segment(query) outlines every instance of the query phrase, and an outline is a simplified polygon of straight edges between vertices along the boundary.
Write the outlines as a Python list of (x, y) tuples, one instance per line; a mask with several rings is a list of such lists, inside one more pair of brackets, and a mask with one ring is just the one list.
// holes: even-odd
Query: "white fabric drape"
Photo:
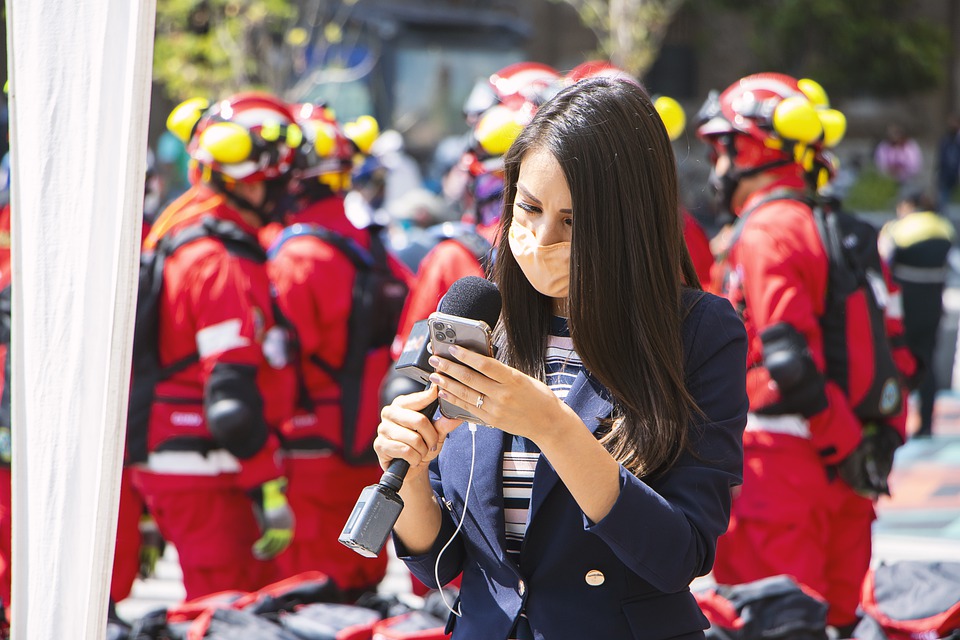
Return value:
[(135, 303), (156, 0), (7, 0), (8, 49), (11, 77), (13, 336), (12, 352), (13, 430), (13, 631), (15, 639), (103, 638), (115, 537)]

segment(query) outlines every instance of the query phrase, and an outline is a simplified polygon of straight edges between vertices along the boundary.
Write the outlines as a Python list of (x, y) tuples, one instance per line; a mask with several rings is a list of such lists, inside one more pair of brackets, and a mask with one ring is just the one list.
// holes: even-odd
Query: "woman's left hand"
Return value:
[(429, 379), (439, 387), (440, 397), (480, 418), (485, 424), (536, 442), (546, 434), (556, 433), (557, 427), (572, 417), (579, 422), (578, 417), (553, 392), (547, 385), (490, 357), (478, 354), (461, 347), (451, 346), (450, 353), (458, 362), (432, 355), (429, 362), (436, 370)]

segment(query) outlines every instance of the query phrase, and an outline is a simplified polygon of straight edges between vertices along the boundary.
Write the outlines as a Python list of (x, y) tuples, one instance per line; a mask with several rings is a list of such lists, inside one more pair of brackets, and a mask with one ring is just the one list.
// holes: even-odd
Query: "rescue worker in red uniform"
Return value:
[[(295, 521), (284, 494), (286, 484), (276, 428), (292, 411), (293, 374), (286, 362), (285, 332), (276, 322), (263, 253), (255, 237), (285, 194), (296, 149), (303, 136), (286, 104), (267, 94), (244, 93), (227, 98), (202, 111), (204, 104), (184, 104), (173, 111), (167, 125), (185, 140), (198, 182), (159, 216), (146, 241), (144, 251), (151, 251), (180, 232), (202, 225), (212, 233), (179, 248), (165, 259), (159, 314), (159, 354), (162, 363), (193, 362), (157, 384), (147, 437), (148, 459), (136, 469), (136, 481), (164, 538), (177, 548), (187, 600), (222, 590), (254, 590), (277, 579), (276, 555), (289, 545)], [(217, 233), (230, 232), (235, 239), (230, 244)]]
[[(362, 248), (374, 257), (383, 247), (379, 226), (356, 229), (344, 213), (343, 192), (349, 187), (354, 149), (330, 111), (307, 103), (294, 108), (306, 138), (293, 190), (300, 208), (286, 218), (289, 227), (274, 240), (268, 267), (280, 310), (294, 328), (299, 346), (298, 370), (302, 397), (295, 414), (282, 425), (283, 445), (287, 453), (288, 499), (297, 516), (297, 528), (290, 548), (277, 558), (283, 577), (309, 570), (321, 570), (335, 582), (348, 602), (376, 588), (386, 574), (387, 556), (364, 558), (337, 541), (363, 487), (377, 482), (382, 472), (375, 459), (364, 459), (364, 453), (371, 452), (379, 420), (379, 386), (390, 365), (389, 344), (395, 324), (386, 338), (372, 341), (363, 360), (360, 392), (354, 407), (343, 406), (345, 390), (337, 376), (343, 372), (352, 339), (350, 327), (355, 281), (358, 271), (349, 257), (335, 244), (310, 232), (321, 229)], [(392, 256), (385, 256), (389, 270), (403, 285), (397, 308), (401, 306), (413, 275)], [(356, 411), (352, 433), (347, 433), (345, 411)], [(373, 324), (374, 318), (360, 320)]]
[[(743, 318), (749, 338), (747, 388), (751, 406), (744, 438), (744, 483), (734, 502), (729, 531), (719, 539), (713, 577), (721, 584), (742, 583), (786, 573), (822, 595), (829, 604), (828, 623), (847, 634), (856, 623), (861, 583), (870, 563), (873, 502), (850, 487), (838, 471), (860, 462), (865, 430), (840, 387), (825, 376), (825, 353), (820, 321), (826, 302), (829, 263), (806, 198), (810, 196), (826, 147), (838, 142), (837, 112), (827, 108), (825, 92), (815, 82), (772, 73), (746, 76), (718, 95), (712, 94), (701, 111), (698, 135), (709, 145), (714, 166), (711, 181), (723, 206), (739, 217), (733, 240), (717, 271), (723, 279), (714, 285), (725, 294)], [(892, 448), (902, 441), (903, 412), (890, 423), (877, 425)]]

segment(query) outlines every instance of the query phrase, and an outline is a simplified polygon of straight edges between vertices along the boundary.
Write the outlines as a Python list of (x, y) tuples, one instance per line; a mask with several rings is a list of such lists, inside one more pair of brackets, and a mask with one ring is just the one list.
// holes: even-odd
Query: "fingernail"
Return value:
[(434, 367), (435, 368), (439, 366), (440, 364), (440, 359), (436, 356), (431, 356), (428, 361), (430, 365)]
[(442, 378), (439, 374), (434, 373), (429, 376), (429, 380), (433, 383), (438, 385), (442, 384), (443, 379)]
[(449, 353), (455, 357), (459, 355), (460, 353), (460, 349), (459, 347), (455, 345), (451, 345), (449, 348)]
[(438, 396), (439, 398), (448, 399), (448, 393), (442, 389), (438, 391)]
[(432, 446), (431, 450), (432, 452), (436, 452), (438, 450), (438, 446), (436, 444)]

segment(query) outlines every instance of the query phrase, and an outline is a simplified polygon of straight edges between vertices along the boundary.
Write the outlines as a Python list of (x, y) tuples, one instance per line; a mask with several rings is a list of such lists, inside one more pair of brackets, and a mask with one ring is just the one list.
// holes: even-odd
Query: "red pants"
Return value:
[(253, 591), (277, 580), (276, 563), (259, 561), (253, 557), (251, 547), (260, 535), (250, 500), (236, 484), (232, 475), (205, 476), (163, 475), (137, 469), (134, 480), (156, 521), (161, 534), (177, 548), (187, 600), (225, 590)]
[(141, 539), (139, 528), (139, 521), (143, 512), (144, 502), (133, 486), (132, 471), (128, 468), (124, 468), (121, 479), (118, 521), (110, 596), (115, 603), (128, 597), (139, 570), (139, 558)]
[(789, 436), (759, 436), (748, 431), (744, 436), (744, 481), (741, 492), (734, 500), (729, 531), (719, 539), (713, 574), (719, 584), (739, 584), (779, 574), (786, 574), (822, 595), (829, 604), (828, 623), (836, 627), (855, 622), (862, 582), (869, 566), (871, 554), (871, 524), (875, 517), (872, 502), (857, 495), (840, 479), (830, 480), (816, 453), (806, 440)]
[(375, 588), (386, 574), (387, 556), (386, 550), (376, 558), (365, 558), (340, 543), (338, 538), (363, 488), (378, 481), (383, 472), (377, 465), (357, 466), (348, 465), (337, 455), (310, 457), (289, 457), (286, 461), (288, 484), (287, 496), (296, 519), (296, 526), (293, 544), (276, 559), (284, 578), (309, 570), (318, 570), (328, 575), (342, 590), (362, 590)]

